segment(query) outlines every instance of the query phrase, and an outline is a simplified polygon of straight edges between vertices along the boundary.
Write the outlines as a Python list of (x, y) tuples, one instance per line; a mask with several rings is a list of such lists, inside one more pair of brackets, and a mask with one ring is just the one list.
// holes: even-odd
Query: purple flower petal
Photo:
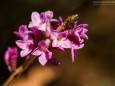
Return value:
[(16, 36), (21, 37), (23, 40), (23, 37), (27, 34), (29, 34), (33, 32), (29, 31), (26, 25), (22, 25), (19, 27), (19, 31), (18, 32), (16, 31), (13, 32)]
[(25, 42), (28, 42), (33, 44), (33, 40), (31, 36), (29, 35), (25, 35), (23, 39)]
[(59, 33), (59, 37), (60, 36), (63, 38), (67, 38), (68, 32), (66, 31), (64, 32)]
[(46, 54), (44, 53), (38, 58), (40, 63), (44, 66), (47, 62)]
[(35, 27), (31, 28), (32, 32), (35, 36), (35, 37), (39, 38), (41, 34), (41, 31), (39, 30)]
[(47, 50), (46, 53), (45, 51), (46, 57), (47, 59), (51, 59), (52, 57), (52, 52), (51, 52)]
[(26, 31), (28, 31), (27, 26), (25, 25), (21, 25), (19, 28), (19, 32), (21, 37), (24, 37)]
[(51, 39), (54, 40), (58, 37), (58, 31), (54, 30), (52, 30), (51, 33)]
[(38, 29), (42, 31), (46, 31), (46, 26), (47, 28), (46, 23), (45, 23), (41, 25)]
[(53, 40), (52, 45), (52, 47), (58, 47), (59, 45), (58, 46), (58, 41), (57, 40)]
[(4, 59), (7, 65), (9, 70), (12, 72), (14, 72), (16, 69), (17, 61), (18, 55), (18, 51), (16, 47), (8, 47), (8, 48), (5, 54)]
[(21, 40), (17, 40), (16, 43), (17, 46), (22, 49), (26, 49), (27, 47), (27, 46), (26, 42), (25, 42)]
[(12, 33), (18, 37), (20, 37), (20, 36), (19, 32), (15, 31)]
[(38, 48), (36, 48), (32, 53), (32, 55), (38, 56), (42, 54), (44, 52), (42, 51)]
[(80, 37), (83, 38), (88, 39), (88, 36), (85, 34), (81, 34)]
[(72, 62), (74, 62), (74, 59), (77, 54), (78, 54), (77, 50), (76, 50), (72, 48), (71, 49), (71, 54)]
[(60, 46), (64, 48), (71, 48), (72, 46), (71, 47), (71, 42), (67, 39), (63, 41), (62, 42)]
[(9, 65), (9, 53), (6, 51), (4, 58), (7, 65), (8, 63)]
[(33, 22), (30, 22), (28, 26), (30, 28), (36, 27), (37, 28), (34, 24)]
[(42, 47), (48, 48), (48, 46), (45, 42), (44, 40), (43, 40), (39, 42), (38, 45), (39, 47), (44, 46)]
[(75, 31), (73, 34), (76, 40), (80, 41), (81, 40), (80, 35), (78, 32), (79, 31)]
[(23, 57), (27, 56), (32, 50), (25, 49), (20, 52), (20, 56)]
[(51, 11), (46, 11), (45, 14), (46, 19), (50, 19), (49, 20), (53, 18), (53, 12)]
[(31, 19), (33, 20), (31, 21), (35, 23), (38, 22), (40, 19), (40, 14), (37, 12), (32, 12)]
[(41, 24), (42, 23), (40, 18), (40, 14), (36, 12), (32, 12), (31, 19), (32, 20), (28, 26), (30, 28), (37, 27), (38, 28)]
[(80, 49), (84, 47), (84, 44), (76, 45), (77, 44), (72, 44), (72, 48), (76, 49)]

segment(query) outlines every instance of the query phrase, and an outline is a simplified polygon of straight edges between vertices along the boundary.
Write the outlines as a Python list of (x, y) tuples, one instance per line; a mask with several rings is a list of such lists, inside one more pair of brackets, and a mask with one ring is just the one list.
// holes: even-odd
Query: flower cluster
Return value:
[[(55, 64), (60, 64), (56, 59), (54, 54), (50, 51), (53, 49), (60, 51), (65, 51), (66, 49), (70, 49), (71, 51), (71, 57), (73, 62), (74, 60), (74, 58), (77, 54), (78, 49), (79, 49), (83, 48), (84, 44), (84, 39), (88, 39), (88, 36), (86, 35), (87, 29), (88, 24), (83, 24), (77, 25), (77, 21), (75, 21), (75, 17), (77, 16), (68, 17), (65, 21), (64, 23), (63, 20), (60, 16), (59, 19), (53, 19), (53, 12), (51, 11), (47, 11), (39, 14), (38, 12), (32, 12), (31, 19), (31, 20), (29, 23), (29, 25), (21, 25), (19, 28), (19, 30), (14, 32), (15, 35), (20, 38), (20, 39), (16, 41), (16, 45), (21, 49), (20, 54), (21, 57), (25, 57), (27, 58), (32, 55), (35, 56), (37, 56), (39, 61), (42, 65), (44, 65), (49, 61), (53, 62)], [(16, 62), (17, 56), (18, 58), (18, 53), (17, 48), (15, 48), (9, 47), (5, 54), (5, 60), (6, 64), (10, 66), (10, 70), (14, 71), (15, 69), (16, 68), (11, 66), (12, 61)], [(54, 23), (52, 26), (51, 23), (54, 22)]]

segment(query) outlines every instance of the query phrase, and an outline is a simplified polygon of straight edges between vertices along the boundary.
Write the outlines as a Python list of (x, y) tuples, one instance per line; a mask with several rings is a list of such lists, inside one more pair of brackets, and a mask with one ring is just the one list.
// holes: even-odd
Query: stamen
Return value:
[(46, 48), (42, 46), (41, 49), (41, 50), (45, 52), (46, 50)]
[(59, 41), (61, 41), (62, 37), (60, 36), (58, 36), (57, 39)]
[(41, 26), (42, 24), (42, 22), (40, 22), (39, 21), (38, 26)]

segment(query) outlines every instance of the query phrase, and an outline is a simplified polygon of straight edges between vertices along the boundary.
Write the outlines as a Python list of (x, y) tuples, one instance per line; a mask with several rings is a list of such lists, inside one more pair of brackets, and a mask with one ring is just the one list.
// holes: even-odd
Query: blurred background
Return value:
[[(19, 80), (12, 82), (14, 83), (10, 86), (115, 86), (115, 33), (115, 3), (110, 3), (102, 4), (94, 2), (94, 0), (2, 0), (0, 2), (0, 85), (2, 85), (8, 77), (10, 74), (5, 63), (3, 58), (5, 51), (7, 48), (7, 46), (15, 46), (14, 42), (16, 38), (12, 33), (13, 31), (18, 30), (18, 27), (22, 24), (28, 24), (31, 18), (31, 14), (33, 11), (44, 12), (42, 11), (52, 10), (54, 13), (54, 18), (58, 18), (58, 16), (62, 16), (64, 19), (68, 16), (75, 14), (79, 15), (78, 23), (85, 23), (89, 24), (88, 31), (87, 35), (88, 33), (89, 39), (85, 41), (85, 46), (83, 49), (79, 50), (79, 53), (73, 64), (70, 57), (69, 49), (66, 53), (63, 53), (55, 52), (55, 55), (57, 59), (61, 61), (61, 65), (59, 66), (51, 66), (51, 64), (47, 64), (44, 68), (37, 61), (19, 78)], [(24, 59), (19, 60), (20, 65), (22, 63)], [(95, 0), (100, 2), (103, 0)]]

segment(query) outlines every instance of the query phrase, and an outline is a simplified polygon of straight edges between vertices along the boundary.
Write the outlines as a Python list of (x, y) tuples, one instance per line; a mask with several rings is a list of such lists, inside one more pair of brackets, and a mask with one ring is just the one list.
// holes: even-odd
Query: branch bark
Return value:
[(15, 72), (11, 74), (9, 78), (7, 80), (2, 86), (9, 86), (11, 82), (19, 78), (20, 76), (28, 67), (35, 59), (37, 57), (33, 56), (30, 56), (29, 60), (26, 60), (23, 65), (22, 65), (18, 68), (17, 68)]

